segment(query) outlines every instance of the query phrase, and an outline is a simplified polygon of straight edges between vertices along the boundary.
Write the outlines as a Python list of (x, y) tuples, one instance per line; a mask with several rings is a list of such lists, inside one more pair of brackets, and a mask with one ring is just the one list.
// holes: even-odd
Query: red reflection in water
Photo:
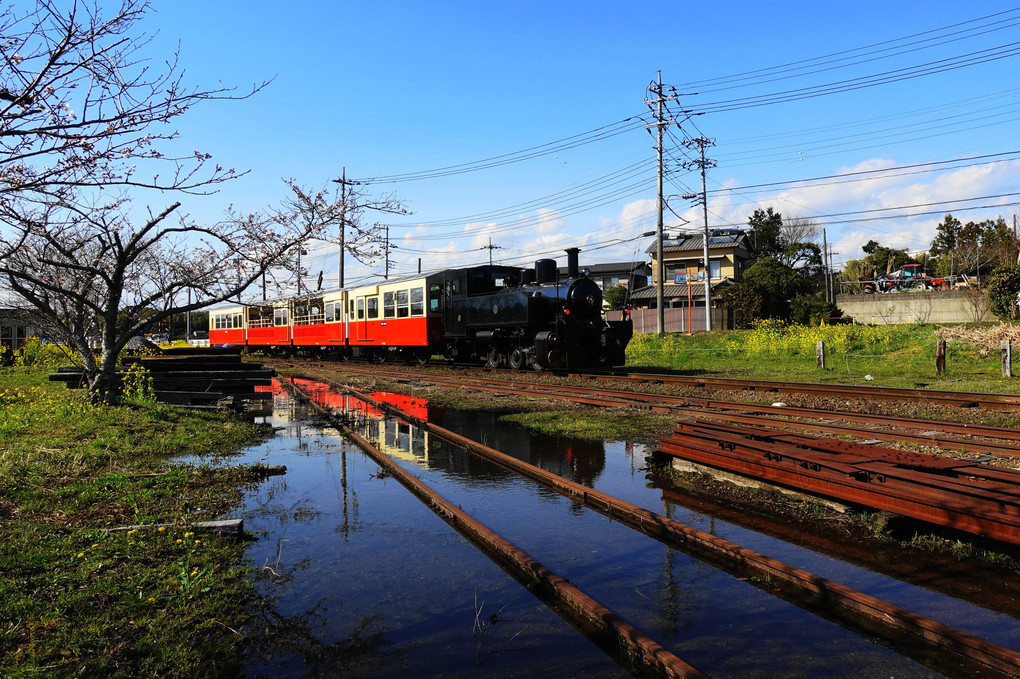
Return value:
[[(381, 419), (384, 415), (379, 409), (352, 396), (338, 393), (332, 390), (329, 385), (308, 379), (295, 378), (291, 380), (307, 393), (317, 403), (340, 411), (358, 413), (376, 419)], [(423, 420), (428, 420), (428, 400), (407, 395), (387, 392), (374, 392), (369, 395), (377, 401), (393, 406), (407, 413)], [(270, 392), (276, 395), (284, 395), (286, 391), (278, 380), (273, 380), (271, 386), (263, 387), (256, 387), (256, 391)]]

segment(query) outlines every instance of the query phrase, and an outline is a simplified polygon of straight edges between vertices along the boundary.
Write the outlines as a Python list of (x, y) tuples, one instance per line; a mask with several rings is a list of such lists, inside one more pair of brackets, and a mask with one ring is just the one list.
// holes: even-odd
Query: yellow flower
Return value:
[(196, 570), (191, 571), (190, 577), (194, 577), (198, 572), (197, 568)]
[(149, 597), (148, 600), (148, 602), (154, 602), (155, 600), (155, 598), (153, 597)]
[(99, 546), (99, 544), (98, 543), (94, 543), (91, 547), (91, 548), (95, 548)]
[(129, 530), (128, 532), (127, 530), (127, 535), (131, 535), (135, 533), (137, 531), (133, 530)]
[(196, 539), (194, 542), (196, 545), (201, 543), (201, 540)]
[(166, 530), (165, 526), (159, 526), (157, 530), (159, 531), (157, 532), (163, 532)]
[(77, 557), (80, 558), (84, 556), (84, 552), (81, 552), (77, 554)]
[(177, 539), (176, 542), (178, 544), (180, 544), (184, 541), (181, 539)]
[(190, 537), (195, 533), (191, 532), (185, 532), (184, 535), (185, 538)]

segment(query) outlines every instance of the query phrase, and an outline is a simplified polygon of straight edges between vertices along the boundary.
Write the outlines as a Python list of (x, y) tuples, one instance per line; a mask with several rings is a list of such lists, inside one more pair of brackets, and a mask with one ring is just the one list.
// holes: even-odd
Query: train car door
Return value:
[(370, 331), (370, 326), (368, 321), (367, 310), (368, 296), (357, 296), (355, 300), (356, 320), (355, 338), (359, 341), (366, 342), (371, 340)]
[(467, 294), (463, 270), (449, 271), (444, 284), (443, 301), (442, 308), (444, 327), (447, 336), (465, 337), (467, 325), (466, 306), (466, 300)]
[(341, 294), (341, 298), (340, 302), (341, 306), (341, 314), (340, 318), (342, 322), (341, 340), (345, 346), (349, 344), (350, 340), (350, 322), (349, 295), (347, 291), (343, 291)]

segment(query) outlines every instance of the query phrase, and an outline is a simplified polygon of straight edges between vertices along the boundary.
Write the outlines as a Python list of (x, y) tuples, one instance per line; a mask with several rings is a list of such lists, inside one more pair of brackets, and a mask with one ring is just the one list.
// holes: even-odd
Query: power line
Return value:
[[(945, 31), (995, 18), (1018, 13), (1020, 9), (1013, 9), (906, 36), (803, 60), (716, 78), (685, 83), (680, 86), (686, 89), (699, 89), (705, 92), (716, 91), (775, 81), (783, 78), (770, 78), (772, 74), (793, 72), (809, 68), (813, 65), (824, 65), (850, 60), (849, 54), (861, 53), (862, 58), (885, 52), (892, 52), (895, 48), (873, 49), (908, 41), (903, 47), (909, 47), (920, 44), (931, 43), (926, 47), (935, 47), (999, 30), (1003, 30), (1017, 25), (1014, 19), (1000, 19), (989, 24), (948, 33), (941, 35)], [(887, 54), (883, 58), (888, 58), (911, 52), (918, 51), (917, 47)], [(844, 68), (875, 60), (875, 57), (844, 64), (837, 68)], [(825, 68), (786, 77), (800, 77), (834, 69)], [(972, 33), (964, 37), (947, 40), (950, 36), (959, 35), (964, 33)], [(933, 36), (922, 40), (912, 40), (927, 35)], [(753, 81), (755, 77), (760, 78), (765, 77), (770, 79)]]
[(358, 179), (362, 183), (395, 183), (444, 177), (503, 166), (557, 153), (614, 137), (641, 128), (644, 123), (639, 117), (633, 116), (586, 132), (521, 150), (465, 163), (427, 170), (401, 174), (387, 175)]

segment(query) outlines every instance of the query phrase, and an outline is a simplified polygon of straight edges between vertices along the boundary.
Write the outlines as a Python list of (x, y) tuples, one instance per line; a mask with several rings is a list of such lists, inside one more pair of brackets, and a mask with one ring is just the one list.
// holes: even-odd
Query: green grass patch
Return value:
[[(636, 335), (627, 348), (627, 367), (665, 369), (688, 373), (738, 377), (750, 379), (860, 383), (900, 387), (927, 386), (934, 389), (1020, 393), (1020, 380), (1002, 378), (999, 353), (980, 345), (952, 340), (947, 342), (946, 372), (940, 376), (936, 374), (935, 356), (938, 326), (921, 324), (886, 326), (851, 325), (811, 327), (764, 323), (753, 330), (717, 331), (689, 335), (678, 333)], [(820, 341), (825, 343), (826, 367), (820, 370), (816, 363), (816, 346)]]
[[(215, 467), (167, 464), (171, 457), (193, 454), (228, 453), (266, 437), (266, 430), (226, 414), (188, 411), (157, 405), (112, 407), (91, 405), (81, 393), (47, 381), (45, 370), (15, 367), (0, 370), (0, 561), (0, 662), (5, 676), (178, 677), (234, 676), (242, 662), (240, 629), (251, 591), (241, 567), (244, 543), (190, 530), (191, 522), (214, 518), (236, 504), (245, 485), (262, 477), (257, 467)], [(168, 528), (105, 533), (104, 528), (157, 523), (171, 524)]]
[(592, 440), (606, 439), (619, 440), (657, 440), (671, 431), (675, 423), (675, 417), (617, 412), (609, 413), (604, 410), (588, 410), (561, 410), (529, 412), (504, 415), (499, 419), (550, 435)]

